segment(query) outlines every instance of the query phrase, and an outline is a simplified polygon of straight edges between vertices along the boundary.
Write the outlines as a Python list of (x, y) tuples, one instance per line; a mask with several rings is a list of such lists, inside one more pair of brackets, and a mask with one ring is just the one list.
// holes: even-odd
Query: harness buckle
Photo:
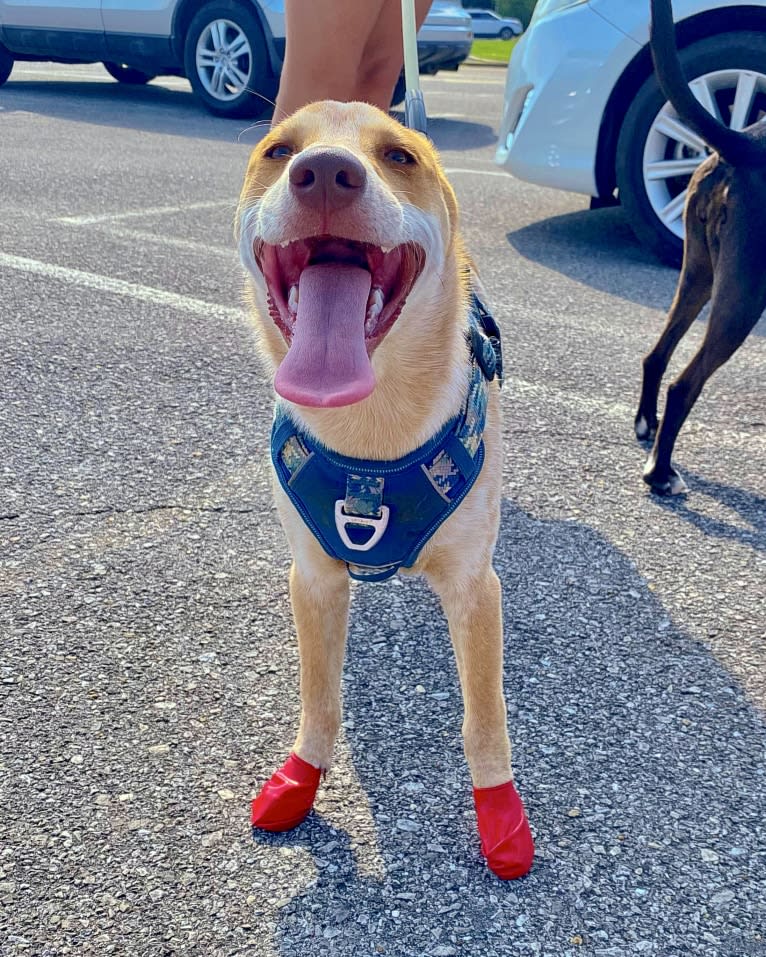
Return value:
[[(380, 505), (380, 517), (348, 515), (343, 510), (345, 499), (338, 499), (335, 503), (334, 515), (336, 528), (343, 544), (348, 548), (357, 551), (367, 551), (371, 549), (379, 542), (387, 528), (390, 512), (389, 506)], [(349, 537), (347, 527), (353, 525), (373, 528), (373, 532), (369, 539), (362, 543), (356, 543)]]

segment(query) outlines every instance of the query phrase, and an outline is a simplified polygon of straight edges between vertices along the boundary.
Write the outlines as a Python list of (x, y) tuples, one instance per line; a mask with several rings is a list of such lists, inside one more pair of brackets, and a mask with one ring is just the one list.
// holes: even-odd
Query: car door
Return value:
[(498, 36), (502, 27), (502, 23), (491, 13), (487, 15), (487, 20), (484, 26), (489, 36), (496, 37)]
[(10, 51), (45, 57), (63, 57), (79, 60), (101, 60), (104, 52), (104, 36), (101, 15), (101, 0), (0, 0), (0, 26), (3, 42)]
[(171, 40), (175, 12), (180, 0), (100, 0), (108, 56), (110, 60), (135, 66), (154, 66), (153, 72), (162, 72), (162, 69), (181, 65), (176, 63)]
[(474, 25), (474, 32), (476, 36), (485, 38), (494, 36), (498, 32), (496, 22), (490, 13), (486, 12), (474, 11), (471, 15)]

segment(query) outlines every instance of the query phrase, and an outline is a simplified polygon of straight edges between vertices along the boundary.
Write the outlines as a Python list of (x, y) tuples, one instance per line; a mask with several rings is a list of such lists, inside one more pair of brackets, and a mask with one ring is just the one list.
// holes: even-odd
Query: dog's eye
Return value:
[(415, 163), (415, 159), (410, 153), (403, 149), (397, 148), (393, 148), (386, 151), (385, 155), (385, 159), (390, 162), (399, 165), (412, 165)]
[(293, 150), (288, 144), (281, 143), (271, 147), (266, 153), (266, 157), (274, 159), (281, 159), (288, 158), (293, 155)]

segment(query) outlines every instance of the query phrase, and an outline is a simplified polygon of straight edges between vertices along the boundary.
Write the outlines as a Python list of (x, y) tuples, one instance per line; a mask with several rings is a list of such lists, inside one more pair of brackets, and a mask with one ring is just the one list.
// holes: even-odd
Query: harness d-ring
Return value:
[[(343, 508), (345, 500), (339, 498), (335, 503), (335, 522), (338, 533), (344, 545), (355, 551), (367, 551), (374, 547), (381, 539), (388, 525), (390, 510), (388, 506), (380, 505), (380, 517), (348, 515)], [(373, 534), (362, 544), (353, 542), (348, 534), (347, 529), (349, 525), (369, 527), (373, 529)]]

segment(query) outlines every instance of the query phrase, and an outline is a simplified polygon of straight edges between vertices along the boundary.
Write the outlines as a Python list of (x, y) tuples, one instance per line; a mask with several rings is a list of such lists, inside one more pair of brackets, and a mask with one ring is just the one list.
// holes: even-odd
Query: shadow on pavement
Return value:
[[(653, 498), (659, 506), (688, 522), (708, 536), (738, 542), (759, 551), (766, 552), (766, 498), (743, 488), (716, 483), (682, 469), (681, 470), (694, 495), (687, 499), (683, 496), (670, 498), (658, 497)], [(694, 506), (696, 494), (713, 499), (733, 513), (734, 520), (713, 517), (696, 510)]]
[(582, 210), (534, 222), (507, 234), (508, 243), (524, 257), (594, 288), (649, 307), (666, 309), (671, 302), (678, 272), (660, 264), (635, 238), (621, 209), (615, 207), (601, 210)]
[(115, 82), (25, 81), (14, 82), (11, 78), (0, 93), (0, 104), (6, 112), (17, 110), (31, 112), (57, 119), (99, 125), (134, 129), (144, 132), (226, 141), (240, 140), (244, 144), (254, 145), (268, 130), (268, 107), (263, 117), (251, 119), (226, 119), (209, 114), (191, 91), (172, 89), (152, 83), (142, 86), (129, 87)]
[[(673, 297), (678, 277), (678, 270), (663, 265), (636, 239), (620, 207), (612, 207), (599, 210), (581, 210), (537, 221), (507, 234), (508, 243), (522, 256), (595, 289), (647, 307), (668, 310)], [(766, 319), (762, 319), (751, 334), (766, 336)], [(707, 310), (702, 311), (701, 320), (706, 318)]]
[[(428, 114), (428, 135), (438, 150), (449, 150), (453, 151), (472, 150), (495, 145), (497, 136), (491, 126), (462, 119), (445, 118)], [(404, 124), (404, 113), (399, 109), (392, 111), (392, 115)]]
[[(26, 111), (48, 116), (56, 119), (140, 130), (144, 132), (227, 141), (237, 140), (247, 145), (255, 145), (267, 131), (270, 120), (270, 106), (266, 104), (263, 116), (252, 119), (227, 119), (209, 114), (190, 90), (173, 89), (152, 83), (142, 86), (131, 87), (115, 83), (96, 81), (15, 81), (10, 79), (0, 93), (0, 104), (4, 111)], [(470, 150), (493, 144), (496, 138), (491, 127), (484, 124), (429, 116), (429, 134), (439, 149)], [(404, 113), (393, 110), (394, 117), (403, 122)]]
[[(297, 832), (262, 841), (309, 852), (318, 877), (282, 907), (274, 948), (285, 957), (364, 954), (427, 955), (513, 955), (595, 955), (752, 954), (761, 946), (753, 919), (763, 880), (761, 830), (766, 814), (766, 796), (756, 754), (736, 745), (737, 740), (766, 743), (764, 720), (708, 650), (677, 629), (627, 557), (584, 524), (538, 521), (506, 502), (496, 564), (505, 584), (506, 681), (517, 778), (536, 836), (538, 856), (529, 877), (506, 885), (489, 875), (481, 860), (460, 736), (461, 701), (446, 630), (433, 595), (417, 580), (355, 591), (345, 682), (346, 735), (337, 766), (320, 790), (317, 810)], [(354, 851), (370, 837), (342, 782), (351, 764), (370, 805), (382, 868), (373, 876), (359, 874)]]

